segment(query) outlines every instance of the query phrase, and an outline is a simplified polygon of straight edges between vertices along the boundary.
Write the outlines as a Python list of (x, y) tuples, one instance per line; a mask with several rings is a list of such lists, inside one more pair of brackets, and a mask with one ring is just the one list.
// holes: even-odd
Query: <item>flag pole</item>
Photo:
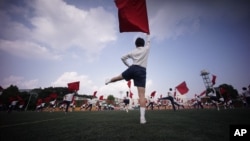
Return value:
[(31, 92), (29, 98), (29, 99), (27, 104), (25, 108), (25, 111), (27, 111), (28, 106), (30, 102), (31, 96)]

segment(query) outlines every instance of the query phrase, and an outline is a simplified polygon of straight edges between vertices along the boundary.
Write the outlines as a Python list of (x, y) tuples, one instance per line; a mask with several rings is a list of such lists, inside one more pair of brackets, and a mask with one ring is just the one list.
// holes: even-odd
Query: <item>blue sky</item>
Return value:
[[(0, 80), (0, 85), (5, 88), (12, 84), (17, 86), (21, 89), (56, 86), (67, 86), (67, 82), (80, 81), (80, 89), (79, 93), (90, 94), (98, 90), (97, 96), (112, 94), (118, 97), (123, 97), (128, 89), (125, 81), (123, 81), (108, 85), (104, 85), (105, 78), (106, 79), (119, 74), (126, 69), (120, 58), (121, 56), (134, 48), (134, 40), (139, 36), (144, 38), (144, 34), (139, 32), (127, 33), (119, 33), (117, 10), (113, 0), (21, 0), (17, 1), (13, 0), (0, 0), (0, 63), (1, 67)], [(152, 91), (157, 90), (156, 97), (166, 94), (169, 88), (173, 88), (185, 80), (190, 90), (185, 96), (191, 98), (200, 93), (205, 89), (202, 79), (199, 72), (204, 69), (217, 76), (215, 87), (223, 83), (230, 84), (241, 93), (241, 88), (250, 84), (250, 58), (250, 15), (249, 2), (241, 0), (211, 0), (207, 1), (193, 0), (188, 1), (184, 0), (147, 0), (147, 6), (149, 22), (151, 42), (151, 50), (148, 63), (147, 86), (146, 94), (149, 95)], [(132, 91), (137, 98), (136, 90), (133, 86)]]

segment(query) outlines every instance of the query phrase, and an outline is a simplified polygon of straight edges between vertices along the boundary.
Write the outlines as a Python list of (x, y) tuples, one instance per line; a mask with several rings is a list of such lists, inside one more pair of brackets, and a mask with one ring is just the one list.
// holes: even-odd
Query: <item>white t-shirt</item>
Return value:
[(168, 92), (168, 96), (174, 97), (173, 93), (170, 91)]
[(137, 47), (133, 50), (127, 54), (122, 56), (122, 58), (121, 58), (124, 64), (129, 67), (130, 66), (132, 66), (127, 62), (127, 58), (128, 60), (129, 58), (133, 60), (133, 65), (138, 65), (142, 67), (147, 68), (147, 62), (149, 54), (150, 46), (149, 36), (147, 34), (146, 45), (143, 47)]
[(56, 100), (54, 100), (49, 102), (51, 103), (49, 104), (54, 105), (56, 101)]
[(16, 105), (18, 101), (15, 100), (11, 102), (11, 105), (14, 106)]
[(72, 101), (74, 94), (75, 93), (68, 93), (70, 94), (66, 94), (64, 97), (64, 100), (67, 101)]
[(90, 99), (89, 98), (88, 103), (93, 105), (94, 103), (95, 105), (96, 101), (95, 99)]
[(151, 102), (154, 102), (154, 99), (152, 98), (151, 97), (149, 101)]
[(197, 96), (196, 95), (196, 100), (199, 102), (201, 102), (201, 98)]
[(246, 90), (244, 91), (243, 92), (243, 96), (248, 97), (250, 97), (250, 91)]

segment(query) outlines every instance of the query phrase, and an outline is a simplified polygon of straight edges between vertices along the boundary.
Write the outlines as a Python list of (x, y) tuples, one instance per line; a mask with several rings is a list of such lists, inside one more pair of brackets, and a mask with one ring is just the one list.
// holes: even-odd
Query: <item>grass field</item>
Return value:
[(124, 111), (99, 111), (91, 112), (87, 111), (83, 112), (70, 112), (66, 114), (63, 112), (56, 112), (52, 113), (48, 112), (13, 112), (9, 114), (5, 112), (0, 112), (0, 141), (110, 141), (172, 141), (229, 141), (229, 125), (234, 124), (250, 124), (250, 109), (231, 109), (218, 111), (214, 109), (192, 110), (180, 110), (176, 111), (168, 110), (164, 110), (146, 111), (147, 124), (143, 125), (139, 124), (139, 110), (130, 111), (127, 113)]

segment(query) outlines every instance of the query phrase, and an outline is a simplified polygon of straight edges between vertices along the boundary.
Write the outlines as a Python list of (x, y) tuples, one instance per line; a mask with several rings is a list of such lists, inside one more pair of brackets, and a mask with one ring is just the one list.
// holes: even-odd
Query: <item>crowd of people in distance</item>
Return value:
[[(146, 110), (159, 110), (170, 109), (175, 111), (182, 109), (208, 109), (215, 108), (219, 110), (223, 108), (226, 109), (231, 109), (235, 108), (234, 101), (229, 97), (223, 97), (221, 93), (217, 93), (219, 91), (213, 88), (207, 90), (205, 96), (196, 95), (193, 99), (189, 100), (184, 103), (182, 101), (178, 101), (174, 96), (171, 87), (167, 93), (166, 97), (157, 98), (151, 96), (146, 99)], [(39, 112), (46, 111), (52, 112), (59, 111), (63, 111), (66, 113), (69, 111), (91, 111), (114, 110), (123, 110), (127, 112), (131, 109), (135, 109), (139, 107), (138, 105), (132, 105), (131, 99), (129, 96), (128, 91), (126, 96), (117, 104), (107, 104), (104, 100), (100, 100), (95, 97), (91, 97), (86, 99), (82, 101), (82, 104), (77, 106), (74, 98), (76, 94), (75, 92), (70, 92), (64, 96), (63, 101), (59, 101), (55, 98), (51, 98), (49, 102), (45, 100), (40, 98), (37, 100), (36, 107), (35, 111)], [(19, 97), (10, 97), (7, 112), (11, 112), (14, 110), (19, 111), (23, 111), (25, 107), (25, 102)], [(246, 108), (250, 108), (250, 85), (247, 87), (243, 87), (238, 99), (242, 103), (242, 107)], [(0, 103), (0, 108), (2, 112), (2, 103)]]

